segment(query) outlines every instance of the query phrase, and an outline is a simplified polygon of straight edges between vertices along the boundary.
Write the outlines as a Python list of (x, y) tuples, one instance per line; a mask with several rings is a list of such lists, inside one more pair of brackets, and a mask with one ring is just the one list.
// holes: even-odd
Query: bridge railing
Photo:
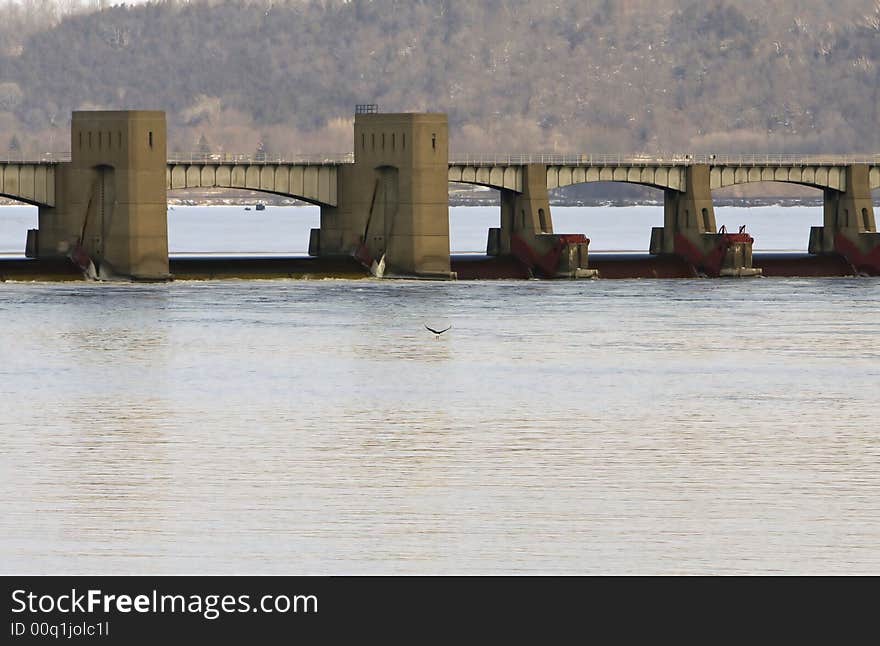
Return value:
[(558, 154), (554, 153), (538, 154), (522, 154), (466, 153), (460, 154), (456, 153), (450, 155), (450, 164), (476, 166), (521, 165), (531, 164), (564, 165), (602, 166), (615, 165), (652, 165), (660, 163), (671, 165), (688, 164), (691, 156), (684, 154), (672, 154), (659, 157), (643, 155), (609, 154)]
[(880, 164), (880, 155), (822, 155), (786, 154), (757, 154), (733, 155), (703, 154), (691, 156), (694, 164), (756, 166), (778, 165), (783, 166), (812, 166), (816, 165), (837, 166), (856, 164)]
[(27, 163), (31, 164), (40, 163), (57, 163), (70, 161), (71, 157), (70, 152), (30, 152), (8, 151), (0, 154), (0, 163), (12, 164), (21, 163)]
[(463, 154), (450, 154), (450, 164), (476, 166), (494, 166), (536, 164), (573, 166), (685, 166), (701, 164), (714, 165), (766, 166), (771, 165), (787, 166), (830, 165), (838, 166), (863, 163), (872, 164), (880, 164), (880, 155), (845, 156), (822, 155), (772, 154), (735, 155), (675, 153), (653, 155), (635, 154), (497, 154), (490, 153)]
[(304, 155), (300, 154), (240, 153), (222, 152), (218, 153), (208, 152), (170, 152), (168, 156), (168, 163), (207, 164), (277, 164), (281, 163), (290, 164), (315, 165), (336, 165), (346, 163), (353, 163), (354, 159), (353, 153), (310, 154)]
[[(555, 154), (454, 153), (450, 155), (449, 163), (456, 165), (491, 166), (537, 164), (575, 166), (652, 166), (656, 165), (685, 166), (698, 164), (736, 166), (809, 166), (814, 165), (841, 166), (853, 164), (880, 165), (880, 154), (870, 155), (749, 154), (745, 155), (717, 154), (663, 153), (655, 155), (641, 154)], [(354, 162), (354, 153), (304, 154), (289, 154), (179, 152), (168, 153), (168, 163), (219, 164), (237, 163), (242, 164), (271, 164), (336, 165)], [(11, 151), (0, 154), (0, 163), (51, 163), (68, 162), (71, 158), (70, 152), (25, 152)]]

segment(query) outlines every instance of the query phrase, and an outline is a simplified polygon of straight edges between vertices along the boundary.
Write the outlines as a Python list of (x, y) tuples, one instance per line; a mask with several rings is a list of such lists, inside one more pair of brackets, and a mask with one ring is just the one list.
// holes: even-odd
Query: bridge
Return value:
[[(451, 156), (448, 166), (448, 182), (477, 185), (499, 190), (522, 192), (523, 167), (533, 164), (546, 165), (548, 189), (595, 182), (621, 182), (686, 192), (687, 166), (706, 165), (710, 170), (710, 188), (714, 190), (743, 184), (763, 182), (781, 182), (844, 192), (846, 188), (846, 167), (855, 164), (869, 165), (871, 190), (880, 188), (880, 156), (871, 157), (770, 155), (673, 155), (656, 157), (613, 155), (465, 155)], [(354, 155), (263, 156), (232, 154), (190, 153), (169, 156), (166, 185), (168, 190), (223, 187), (259, 191), (295, 198), (318, 205), (336, 206), (336, 166), (354, 163)]]
[(0, 162), (0, 194), (39, 207), (53, 207), (55, 203), (55, 161), (41, 161), (8, 161)]
[(337, 206), (337, 194), (338, 186), (337, 167), (343, 163), (354, 163), (343, 157), (305, 156), (288, 159), (249, 156), (243, 155), (192, 154), (170, 156), (166, 171), (166, 190), (201, 188), (226, 188), (252, 190), (290, 197), (321, 206)]
[[(448, 182), (477, 185), (499, 190), (522, 192), (523, 167), (534, 163), (547, 166), (547, 189), (553, 189), (579, 184), (601, 182), (622, 182), (685, 192), (687, 179), (686, 167), (701, 163), (710, 167), (710, 186), (712, 190), (756, 182), (781, 182), (839, 191), (846, 191), (846, 167), (853, 164), (868, 164), (871, 190), (880, 189), (880, 162), (877, 157), (811, 157), (783, 155), (723, 156), (673, 155), (655, 158), (640, 156), (602, 155), (462, 155), (449, 159)], [(294, 198), (321, 206), (337, 206), (337, 166), (354, 162), (353, 155), (318, 155), (258, 158), (254, 155), (191, 153), (169, 155), (166, 172), (166, 190), (201, 188), (226, 188), (252, 190)], [(69, 155), (54, 155), (42, 160), (0, 160), (0, 194), (37, 206), (54, 206), (55, 165), (70, 161)]]
[(208, 153), (166, 154), (164, 112), (128, 111), (73, 113), (70, 155), (0, 161), (0, 194), (39, 207), (39, 229), (28, 233), (27, 253), (34, 258), (64, 257), (75, 247), (113, 274), (151, 280), (168, 278), (166, 192), (197, 188), (228, 188), (252, 190), (299, 199), (321, 207), (321, 226), (310, 235), (310, 254), (318, 256), (352, 255), (379, 273), (449, 278), (448, 182), (485, 186), (500, 191), (501, 226), (489, 231), (488, 254), (514, 257), (539, 276), (590, 276), (586, 237), (554, 233), (548, 190), (590, 182), (625, 182), (664, 190), (664, 226), (653, 229), (649, 247), (652, 254), (679, 256), (707, 275), (750, 275), (758, 272), (751, 265), (751, 237), (717, 231), (711, 191), (743, 184), (772, 181), (803, 185), (824, 191), (824, 225), (810, 231), (810, 253), (843, 255), (856, 271), (880, 275), (880, 235), (877, 230), (870, 191), (880, 188), (880, 156), (704, 155), (449, 155), (446, 115), (356, 113), (353, 154), (276, 157)]
[(880, 188), (880, 156), (726, 155), (707, 155), (675, 154), (655, 156), (637, 155), (480, 155), (453, 156), (449, 165), (449, 181), (479, 185), (501, 190), (522, 191), (521, 167), (532, 164), (546, 165), (548, 190), (577, 184), (601, 182), (622, 182), (685, 192), (687, 187), (687, 167), (701, 165), (710, 168), (710, 186), (712, 190), (750, 183), (779, 182), (803, 185), (819, 189), (846, 190), (846, 167), (858, 164), (869, 165), (871, 189)]

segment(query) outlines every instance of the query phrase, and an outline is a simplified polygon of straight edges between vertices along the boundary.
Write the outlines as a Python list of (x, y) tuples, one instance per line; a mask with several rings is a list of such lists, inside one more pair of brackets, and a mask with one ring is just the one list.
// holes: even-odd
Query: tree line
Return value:
[(547, 3), (522, 0), (438, 0), (166, 1), (132, 5), (44, 0), (6, 1), (0, 37), (0, 147), (13, 142), (27, 150), (66, 150), (71, 109), (166, 109), (169, 119), (170, 147), (179, 150), (298, 152), (345, 152), (352, 148), (350, 125), (356, 103), (377, 103), (386, 111), (444, 111), (449, 114), (452, 149), (462, 152), (760, 152), (880, 152), (880, 0), (794, 0), (774, 4), (752, 0), (556, 0)]

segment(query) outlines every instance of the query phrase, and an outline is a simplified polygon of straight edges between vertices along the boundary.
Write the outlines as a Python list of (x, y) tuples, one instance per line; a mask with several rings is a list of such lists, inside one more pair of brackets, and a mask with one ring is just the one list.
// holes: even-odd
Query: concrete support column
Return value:
[(151, 280), (169, 279), (167, 228), (166, 167), (166, 129), (164, 112), (151, 111), (73, 112), (71, 135), (72, 162), (56, 167), (56, 207), (39, 210), (38, 258), (51, 258), (75, 254), (79, 260), (92, 261), (99, 276)]
[(701, 245), (703, 234), (716, 234), (717, 228), (710, 185), (709, 167), (705, 165), (694, 165), (687, 168), (684, 192), (666, 189), (664, 199), (664, 228), (652, 231), (651, 253), (656, 254), (665, 253), (670, 254), (675, 253), (675, 240), (680, 234), (693, 244)]
[(369, 209), (369, 196), (362, 186), (363, 181), (368, 181), (363, 170), (355, 165), (341, 165), (337, 171), (337, 206), (320, 206), (320, 229), (311, 231), (309, 250), (311, 256), (337, 256), (354, 254), (363, 243), (367, 213)]
[(680, 256), (689, 262), (697, 272), (712, 276), (728, 275), (737, 276), (760, 275), (760, 270), (752, 267), (752, 239), (743, 231), (733, 234), (718, 231), (711, 191), (709, 165), (698, 164), (686, 167), (685, 191), (666, 190), (664, 202), (664, 227), (651, 230), (650, 254), (670, 254)]
[(446, 114), (372, 114), (356, 114), (354, 132), (355, 164), (339, 168), (337, 206), (321, 208), (321, 232), (312, 248), (320, 256), (354, 255), (377, 275), (392, 274), (444, 278), (450, 278), (448, 199), (448, 128)]
[(513, 222), (513, 231), (523, 235), (553, 234), (553, 229), (547, 184), (547, 169), (545, 164), (529, 164), (522, 167), (522, 180), (523, 192), (516, 195), (513, 205), (513, 212), (509, 215)]
[[(507, 255), (511, 253), (511, 236), (516, 235), (524, 239), (530, 239), (537, 235), (553, 233), (553, 227), (546, 180), (547, 169), (545, 164), (529, 164), (522, 167), (522, 192), (502, 189), (500, 193), (501, 221), (500, 232), (494, 233), (490, 232), (490, 243), (487, 247), (487, 252), (491, 255)], [(493, 242), (493, 237), (497, 239), (498, 243)]]
[(554, 234), (547, 185), (547, 167), (542, 164), (530, 164), (522, 167), (522, 192), (501, 190), (501, 228), (490, 229), (487, 250), (488, 255), (513, 255), (533, 273), (546, 278), (563, 277), (576, 278), (595, 277), (598, 272), (588, 269), (588, 250), (589, 240), (581, 234)]
[(850, 165), (846, 170), (845, 191), (838, 191), (827, 189), (825, 193), (823, 227), (812, 227), (809, 244), (809, 252), (813, 254), (842, 254), (857, 271), (873, 275), (880, 275), (880, 235), (877, 231), (869, 175), (870, 168), (864, 164)]

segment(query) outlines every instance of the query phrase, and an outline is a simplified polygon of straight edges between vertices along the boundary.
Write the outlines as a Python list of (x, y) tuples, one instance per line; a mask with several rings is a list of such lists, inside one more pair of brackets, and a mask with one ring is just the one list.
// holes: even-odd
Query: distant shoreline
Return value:
[[(253, 199), (235, 198), (186, 199), (178, 198), (169, 198), (168, 205), (199, 206), (253, 206), (260, 203), (270, 206), (311, 206), (307, 203), (291, 199)], [(765, 207), (769, 206), (790, 207), (823, 207), (823, 198), (806, 199), (800, 198), (723, 198), (714, 200), (715, 207)], [(551, 198), (550, 203), (552, 207), (608, 207), (663, 206), (663, 200), (596, 199), (592, 200), (555, 200)], [(463, 198), (449, 197), (449, 207), (500, 207), (498, 199)], [(880, 202), (874, 203), (880, 208)]]
[[(169, 206), (233, 206), (252, 207), (259, 203), (268, 206), (313, 206), (303, 201), (268, 196), (268, 199), (244, 197), (214, 197), (191, 199), (172, 197), (167, 202)], [(715, 207), (765, 207), (769, 206), (788, 207), (823, 207), (822, 198), (811, 199), (791, 198), (726, 198), (714, 200)], [(556, 207), (606, 207), (663, 206), (662, 200), (599, 199), (591, 200), (558, 200), (550, 199), (550, 205)], [(451, 198), (449, 202), (449, 207), (499, 207), (498, 197), (492, 199), (468, 198)], [(21, 202), (0, 197), (0, 206), (29, 206)], [(880, 201), (875, 201), (875, 206), (880, 207)]]

